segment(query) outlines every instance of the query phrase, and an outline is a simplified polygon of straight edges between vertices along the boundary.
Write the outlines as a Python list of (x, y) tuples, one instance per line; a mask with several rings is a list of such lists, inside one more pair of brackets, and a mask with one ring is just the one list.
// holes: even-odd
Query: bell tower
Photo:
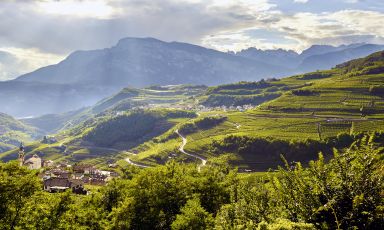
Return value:
[(22, 166), (23, 166), (24, 162), (25, 154), (25, 149), (23, 144), (21, 141), (19, 149), (18, 156), (19, 165)]

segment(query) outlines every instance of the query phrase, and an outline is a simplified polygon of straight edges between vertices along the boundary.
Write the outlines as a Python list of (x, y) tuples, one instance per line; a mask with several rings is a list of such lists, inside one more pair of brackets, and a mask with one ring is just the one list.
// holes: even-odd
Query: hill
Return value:
[(337, 64), (354, 58), (358, 58), (375, 51), (382, 50), (384, 46), (367, 44), (355, 44), (337, 47), (329, 46), (313, 46), (299, 54), (292, 51), (276, 50), (268, 50), (264, 51), (253, 48), (236, 53), (226, 53), (191, 44), (176, 42), (165, 42), (152, 38), (123, 38), (113, 47), (98, 50), (80, 51), (73, 52), (63, 61), (55, 65), (44, 67), (23, 75), (12, 81), (0, 82), (0, 103), (3, 112), (18, 117), (38, 116), (55, 113), (62, 113), (93, 105), (102, 99), (118, 92), (125, 87), (138, 88), (154, 85), (175, 85), (179, 84), (212, 85), (226, 84), (241, 81), (256, 81), (265, 78), (288, 76), (292, 74), (330, 68)]
[(20, 142), (23, 141), (28, 142), (26, 141), (31, 141), (35, 138), (39, 136), (37, 129), (27, 125), (23, 123), (4, 113), (0, 113), (0, 153), (11, 149), (19, 146)]
[[(57, 137), (59, 141), (52, 145), (33, 143), (27, 146), (30, 153), (41, 152), (49, 159), (75, 161), (85, 161), (103, 165), (117, 160), (122, 165), (139, 163), (146, 165), (163, 164), (172, 159), (179, 161), (202, 163), (219, 156), (228, 155), (230, 162), (244, 170), (264, 171), (282, 164), (281, 154), (289, 161), (300, 161), (304, 164), (317, 157), (318, 152), (323, 152), (326, 158), (330, 157), (334, 148), (343, 149), (369, 132), (369, 139), (379, 146), (384, 134), (384, 96), (382, 92), (384, 73), (382, 68), (384, 65), (383, 52), (379, 52), (366, 57), (341, 64), (330, 70), (313, 72), (280, 79), (273, 79), (254, 82), (243, 82), (198, 89), (192, 95), (188, 93), (192, 87), (179, 86), (155, 87), (139, 90), (128, 88), (113, 96), (103, 100), (92, 107), (97, 114), (66, 131), (61, 132)], [(154, 101), (154, 106), (132, 108), (119, 105), (141, 100)], [(1, 155), (3, 160), (15, 158), (16, 151), (11, 151)], [(173, 109), (163, 110), (162, 106)], [(170, 102), (171, 97), (176, 100)]]
[[(378, 52), (367, 57), (342, 64), (331, 70), (314, 72), (290, 77), (279, 80), (231, 84), (209, 88), (206, 94), (198, 98), (201, 104), (206, 106), (198, 119), (215, 116), (226, 116), (225, 121), (207, 129), (196, 129), (192, 132), (181, 133), (188, 141), (184, 148), (186, 152), (208, 158), (227, 153), (233, 154), (236, 158), (231, 162), (239, 166), (258, 170), (264, 170), (282, 163), (279, 154), (283, 154), (290, 161), (298, 161), (307, 162), (315, 157), (319, 150), (326, 154), (331, 154), (333, 148), (344, 148), (361, 137), (361, 133), (368, 132), (376, 132), (376, 138), (383, 135), (384, 125), (384, 96), (380, 92), (384, 81), (384, 72), (382, 68), (384, 65), (383, 52)], [(172, 140), (162, 143), (145, 143), (134, 150), (140, 152), (130, 159), (148, 164), (159, 164), (169, 156), (181, 155), (177, 149), (178, 144)], [(269, 91), (273, 91), (277, 97), (260, 104), (260, 101), (249, 99), (250, 95), (262, 95)], [(237, 111), (235, 107), (231, 109), (229, 106), (238, 106), (246, 104), (260, 105), (254, 109)], [(237, 97), (236, 101), (226, 100), (210, 100), (213, 94), (214, 98), (223, 97)], [(179, 129), (183, 128), (186, 124), (180, 124)]]
[(24, 122), (38, 128), (48, 134), (53, 134), (65, 129), (71, 128), (86, 120), (91, 118), (101, 113), (110, 113), (117, 114), (128, 110), (140, 108), (156, 108), (161, 107), (165, 108), (170, 107), (185, 108), (191, 104), (195, 104), (194, 97), (203, 93), (208, 88), (205, 86), (181, 85), (169, 85), (167, 86), (153, 86), (141, 89), (133, 88), (125, 88), (113, 95), (105, 98), (101, 100), (92, 106), (69, 112), (58, 114), (51, 114), (33, 118), (26, 118), (21, 120)]
[[(121, 40), (114, 46), (106, 49), (74, 52), (61, 62), (55, 65), (44, 67), (8, 82), (0, 82), (0, 104), (3, 108), (2, 111), (19, 117), (36, 116), (47, 114), (65, 112), (92, 105), (103, 98), (115, 93), (125, 87), (147, 87), (153, 85), (172, 85), (181, 84), (214, 85), (242, 80), (255, 80), (270, 76), (275, 76), (286, 71), (286, 68), (253, 61), (245, 58), (190, 44), (175, 42), (165, 42), (151, 38), (126, 38)], [(7, 100), (3, 98), (10, 98), (15, 100)]]
[(384, 50), (384, 45), (363, 44), (359, 46), (347, 46), (335, 51), (322, 54), (318, 55), (313, 55), (308, 57), (304, 59), (298, 67), (298, 69), (302, 72), (314, 71), (318, 70), (327, 69), (334, 67), (336, 63), (340, 63), (348, 61), (354, 59), (366, 56), (374, 52)]

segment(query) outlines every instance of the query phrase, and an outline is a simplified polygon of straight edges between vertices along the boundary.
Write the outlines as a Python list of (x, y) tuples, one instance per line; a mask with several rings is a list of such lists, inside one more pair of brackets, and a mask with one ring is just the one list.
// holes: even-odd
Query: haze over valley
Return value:
[(44, 1), (4, 1), (0, 3), (0, 229), (237, 229), (301, 230), (308, 229), (383, 229), (384, 173), (384, 29), (384, 6), (380, 1), (248, 0), (233, 1), (203, 0), (114, 1), (104, 0), (48, 0)]

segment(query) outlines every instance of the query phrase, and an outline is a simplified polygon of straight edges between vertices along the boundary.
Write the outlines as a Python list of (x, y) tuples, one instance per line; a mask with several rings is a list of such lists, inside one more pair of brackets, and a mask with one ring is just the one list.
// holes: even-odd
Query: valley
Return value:
[(316, 1), (312, 0), (35, 0), (0, 1), (0, 230), (384, 230), (384, 41), (384, 1), (365, 0)]
[[(384, 100), (382, 91), (383, 73), (381, 69), (384, 64), (383, 52), (378, 52), (367, 57), (344, 63), (330, 70), (313, 72), (280, 79), (273, 78), (254, 82), (243, 82), (209, 87), (188, 85), (154, 86), (141, 89), (127, 88), (112, 96), (101, 100), (93, 106), (65, 114), (22, 120), (26, 123), (55, 136), (58, 142), (46, 144), (37, 141), (26, 144), (28, 154), (38, 154), (44, 158), (59, 162), (63, 161), (73, 163), (89, 163), (102, 167), (116, 162), (123, 167), (129, 164), (141, 166), (153, 166), (165, 164), (172, 159), (182, 162), (193, 162), (204, 165), (219, 156), (226, 155), (231, 163), (242, 171), (264, 171), (282, 164), (281, 155), (290, 161), (300, 161), (304, 164), (316, 158), (319, 151), (330, 157), (333, 148), (344, 149), (366, 132), (375, 133), (382, 131), (384, 124)], [(0, 154), (0, 158), (5, 161), (15, 159), (17, 154), (14, 149)]]

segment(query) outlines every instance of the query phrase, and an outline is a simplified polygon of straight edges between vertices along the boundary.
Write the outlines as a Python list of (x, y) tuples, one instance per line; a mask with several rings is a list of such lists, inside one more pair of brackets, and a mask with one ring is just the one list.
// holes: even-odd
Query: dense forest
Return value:
[(365, 136), (345, 151), (339, 152), (335, 151), (333, 159), (327, 160), (320, 153), (317, 160), (311, 161), (308, 167), (304, 167), (299, 163), (285, 161), (285, 166), (275, 171), (261, 174), (241, 174), (227, 163), (226, 154), (213, 159), (200, 170), (193, 164), (182, 164), (170, 161), (166, 165), (143, 169), (133, 167), (121, 168), (121, 177), (113, 180), (106, 186), (91, 191), (90, 195), (75, 195), (69, 192), (52, 194), (43, 191), (41, 180), (36, 176), (38, 172), (21, 167), (16, 162), (0, 163), (0, 229), (380, 229), (384, 223), (383, 177), (382, 150), (373, 143), (375, 137)]

